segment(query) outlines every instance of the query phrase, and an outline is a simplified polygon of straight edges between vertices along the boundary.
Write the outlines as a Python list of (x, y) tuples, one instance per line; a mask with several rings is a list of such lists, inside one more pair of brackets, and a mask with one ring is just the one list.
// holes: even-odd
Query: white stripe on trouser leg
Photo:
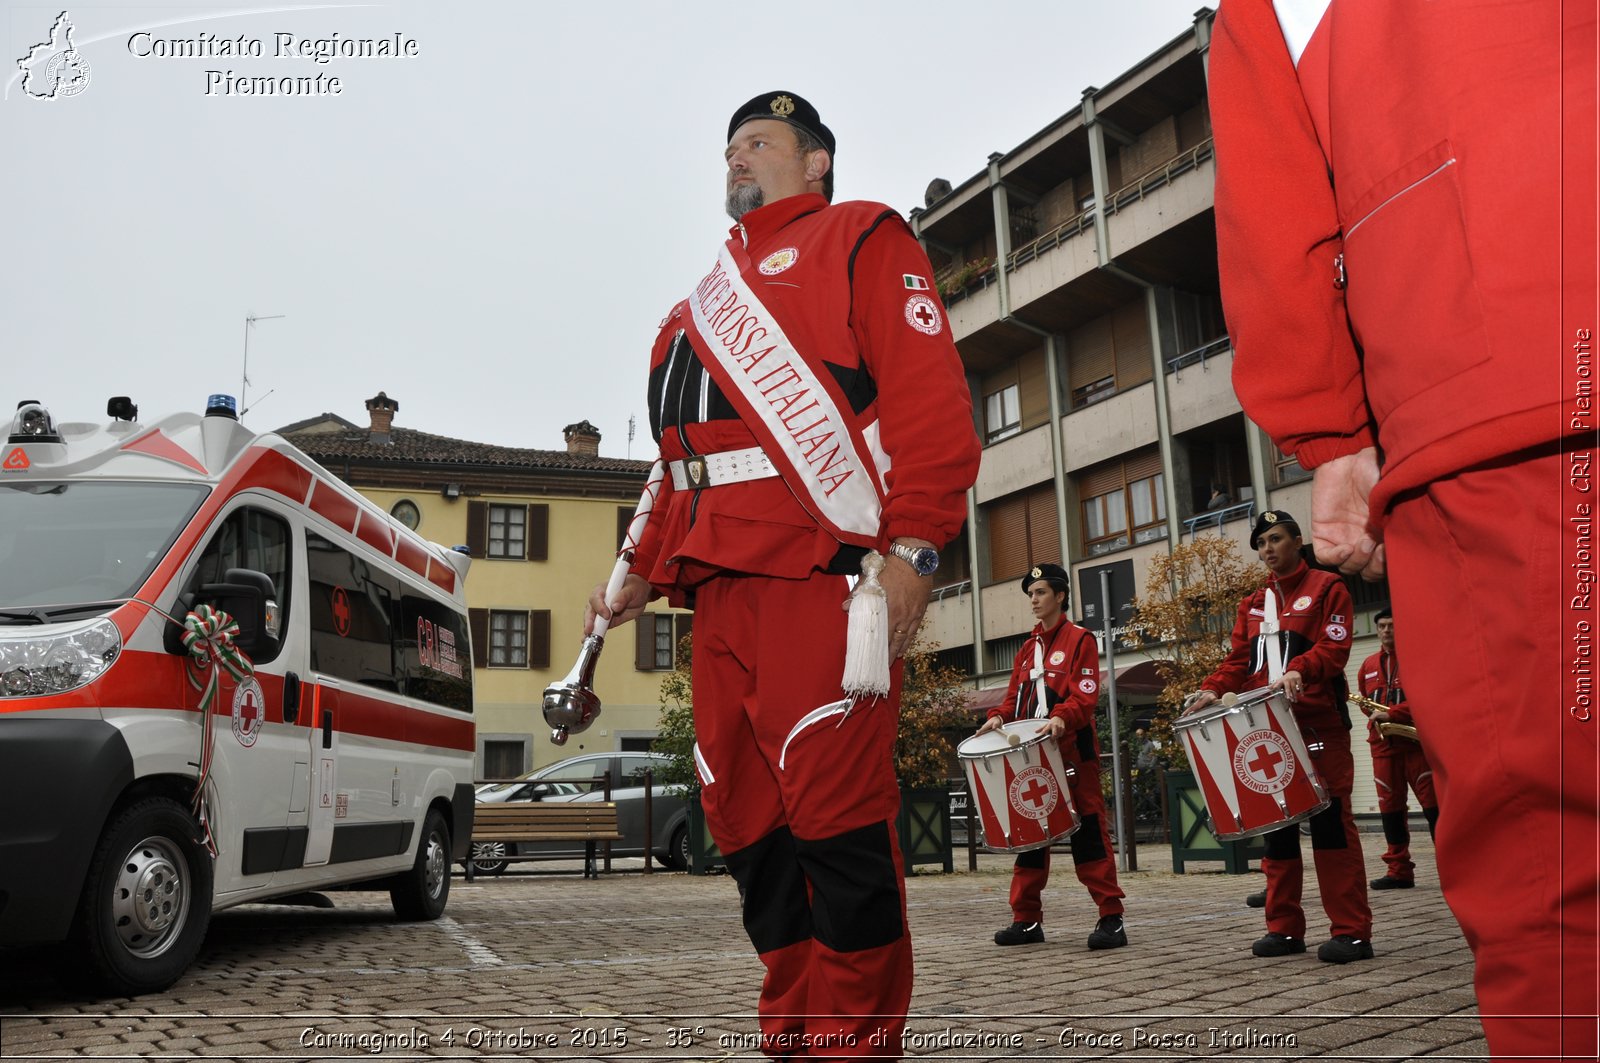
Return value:
[(847, 698), (836, 702), (824, 705), (808, 713), (791, 729), (780, 750), (779, 770), (785, 770), (786, 751), (801, 731), (820, 721), (836, 715), (848, 716), (854, 700)]

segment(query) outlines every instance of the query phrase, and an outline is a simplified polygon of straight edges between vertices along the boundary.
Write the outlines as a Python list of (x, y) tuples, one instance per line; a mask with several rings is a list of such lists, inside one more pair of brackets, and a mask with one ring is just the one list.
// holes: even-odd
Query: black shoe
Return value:
[(1087, 940), (1087, 945), (1090, 950), (1102, 950), (1122, 947), (1128, 944), (1123, 917), (1119, 914), (1101, 917)]
[(1317, 954), (1320, 961), (1343, 964), (1360, 959), (1372, 959), (1375, 953), (1370, 942), (1347, 935), (1337, 935), (1321, 945)]
[(1247, 896), (1245, 902), (1248, 907), (1255, 908), (1264, 908), (1266, 904), (1267, 890), (1263, 889)]
[(1301, 939), (1273, 932), (1270, 932), (1252, 944), (1252, 953), (1259, 957), (1272, 957), (1304, 953), (1306, 949), (1305, 942)]
[(997, 945), (1006, 946), (1043, 943), (1045, 938), (1042, 926), (1038, 921), (1024, 923), (1019, 921), (995, 933), (994, 940)]
[(1385, 876), (1372, 880), (1369, 884), (1369, 888), (1375, 890), (1410, 889), (1414, 887), (1414, 881), (1406, 880)]

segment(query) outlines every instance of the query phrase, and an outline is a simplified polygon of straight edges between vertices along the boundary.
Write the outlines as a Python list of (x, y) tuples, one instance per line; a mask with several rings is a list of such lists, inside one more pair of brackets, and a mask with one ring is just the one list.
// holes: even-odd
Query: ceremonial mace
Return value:
[[(591, 633), (584, 639), (574, 666), (561, 682), (548, 686), (543, 693), (542, 708), (545, 721), (552, 727), (551, 740), (557, 746), (565, 745), (570, 733), (586, 731), (601, 710), (602, 704), (593, 689), (594, 673), (609, 622), (607, 617), (596, 615)], [(620, 592), (630, 570), (638, 544), (664, 480), (665, 465), (658, 459), (652, 467), (605, 590), (605, 601), (608, 605)]]

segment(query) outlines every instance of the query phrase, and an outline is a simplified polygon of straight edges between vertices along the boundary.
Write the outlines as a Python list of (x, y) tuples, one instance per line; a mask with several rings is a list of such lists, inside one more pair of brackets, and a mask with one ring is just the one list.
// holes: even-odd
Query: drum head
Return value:
[[(1005, 722), (999, 730), (972, 736), (961, 742), (957, 748), (958, 759), (982, 759), (1040, 741), (1048, 734), (1048, 720), (1030, 720)], [(1011, 739), (1013, 735), (1017, 736), (1016, 740)]]

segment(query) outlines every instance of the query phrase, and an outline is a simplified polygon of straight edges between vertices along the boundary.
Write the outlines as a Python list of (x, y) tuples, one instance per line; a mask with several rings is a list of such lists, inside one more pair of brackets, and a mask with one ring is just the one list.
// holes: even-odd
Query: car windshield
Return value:
[(0, 609), (19, 617), (36, 607), (46, 617), (86, 604), (112, 602), (134, 596), (196, 511), (210, 488), (197, 484), (100, 481), (70, 482), (0, 482)]

